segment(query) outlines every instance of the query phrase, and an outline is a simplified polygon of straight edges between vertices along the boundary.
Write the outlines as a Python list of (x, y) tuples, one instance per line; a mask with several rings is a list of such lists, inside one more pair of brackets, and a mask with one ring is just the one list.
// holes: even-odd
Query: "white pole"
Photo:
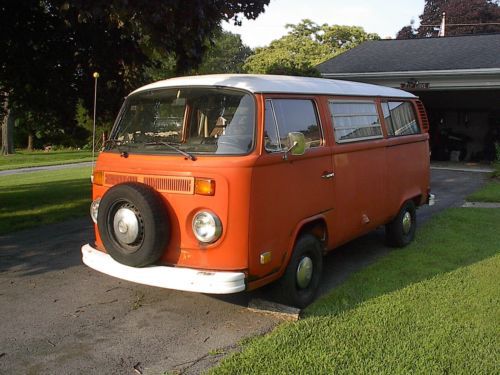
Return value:
[(93, 173), (95, 164), (95, 143), (96, 123), (96, 110), (97, 90), (97, 82), (99, 77), (99, 73), (94, 71), (93, 76), (95, 81), (94, 90), (94, 98), (93, 119), (93, 124), (92, 145), (92, 175), (93, 177)]
[(442, 20), (438, 37), (445, 37), (445, 31), (446, 21), (446, 17), (445, 19), (446, 14), (444, 11), (442, 14)]

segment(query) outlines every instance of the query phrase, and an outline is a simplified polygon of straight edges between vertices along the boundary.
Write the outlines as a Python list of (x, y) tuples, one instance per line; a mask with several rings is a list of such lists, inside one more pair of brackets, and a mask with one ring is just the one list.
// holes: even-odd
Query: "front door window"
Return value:
[(322, 143), (322, 134), (314, 101), (310, 100), (294, 99), (266, 99), (265, 118), (265, 149), (270, 152), (282, 152), (290, 147), (288, 135), (291, 132), (298, 132), (303, 133), (306, 141), (306, 149), (320, 146)]

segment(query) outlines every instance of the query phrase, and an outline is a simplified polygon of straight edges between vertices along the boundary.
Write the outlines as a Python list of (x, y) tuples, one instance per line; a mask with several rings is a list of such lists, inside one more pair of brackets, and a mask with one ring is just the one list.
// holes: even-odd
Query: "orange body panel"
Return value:
[[(325, 224), (325, 248), (330, 250), (391, 220), (406, 200), (415, 199), (417, 204), (424, 204), (429, 190), (429, 153), (427, 133), (402, 137), (388, 138), (385, 128), (383, 139), (340, 144), (336, 144), (328, 102), (331, 97), (318, 95), (291, 96), (281, 95), (267, 96), (256, 94), (257, 115), (256, 146), (248, 156), (199, 156), (195, 162), (178, 155), (130, 155), (124, 158), (117, 152), (101, 152), (95, 170), (135, 176), (167, 176), (215, 179), (215, 196), (161, 192), (169, 214), (171, 230), (171, 240), (161, 259), (164, 264), (208, 270), (243, 270), (248, 276), (248, 289), (253, 288), (276, 279), (284, 272), (298, 233), (302, 226), (313, 220)], [(314, 99), (323, 131), (323, 143), (321, 147), (308, 149), (302, 156), (290, 156), (284, 161), (282, 153), (267, 153), (263, 147), (264, 99), (281, 97)], [(211, 245), (201, 245), (194, 236), (191, 227), (193, 215), (201, 209), (210, 209), (220, 217), (223, 229), (221, 238)], [(93, 198), (102, 197), (109, 187), (93, 185)], [(260, 254), (271, 251), (271, 261), (262, 265)], [(96, 246), (105, 252), (96, 226)], [(323, 178), (326, 173), (335, 173), (334, 179)], [(421, 112), (415, 111), (421, 124)], [(381, 112), (379, 99), (377, 110)]]
[[(181, 157), (173, 156), (129, 155), (125, 160), (118, 153), (100, 153), (96, 166), (96, 170), (141, 176), (145, 175), (168, 176), (188, 176), (214, 179), (216, 184), (216, 192), (214, 196), (171, 193), (162, 193), (169, 214), (171, 235), (169, 246), (161, 260), (167, 264), (172, 265), (205, 269), (232, 270), (247, 269), (247, 256), (248, 250), (246, 241), (241, 241), (242, 238), (248, 238), (248, 222), (249, 200), (240, 198), (250, 196), (250, 182), (254, 157), (225, 157), (221, 164), (221, 157), (200, 158), (194, 163)], [(222, 222), (223, 230), (222, 236), (216, 243), (200, 246), (191, 229), (191, 224), (194, 214), (201, 209), (209, 209), (217, 213)], [(103, 196), (108, 187), (94, 185), (93, 199)], [(96, 226), (97, 245), (99, 249), (103, 248)], [(230, 213), (229, 207), (233, 208)]]

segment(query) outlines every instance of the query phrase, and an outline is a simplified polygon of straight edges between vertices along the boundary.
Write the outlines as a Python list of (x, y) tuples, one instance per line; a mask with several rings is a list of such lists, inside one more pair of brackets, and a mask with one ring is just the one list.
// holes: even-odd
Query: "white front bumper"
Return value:
[(124, 265), (116, 261), (107, 254), (97, 250), (87, 244), (81, 248), (83, 262), (88, 266), (103, 273), (122, 279), (142, 284), (159, 287), (186, 291), (219, 294), (226, 294), (238, 292), (245, 290), (245, 274), (242, 272), (218, 272), (187, 268), (179, 268), (167, 266), (152, 266), (137, 268)]

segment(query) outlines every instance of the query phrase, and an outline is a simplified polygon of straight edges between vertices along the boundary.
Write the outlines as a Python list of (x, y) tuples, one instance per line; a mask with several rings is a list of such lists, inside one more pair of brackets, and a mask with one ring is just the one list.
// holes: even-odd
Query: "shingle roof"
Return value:
[(381, 72), (414, 71), (443, 70), (500, 68), (500, 34), (485, 34), (483, 35), (474, 35), (447, 37), (400, 40), (390, 40), (370, 41), (363, 43), (357, 47), (316, 66), (321, 73), (358, 73)]

